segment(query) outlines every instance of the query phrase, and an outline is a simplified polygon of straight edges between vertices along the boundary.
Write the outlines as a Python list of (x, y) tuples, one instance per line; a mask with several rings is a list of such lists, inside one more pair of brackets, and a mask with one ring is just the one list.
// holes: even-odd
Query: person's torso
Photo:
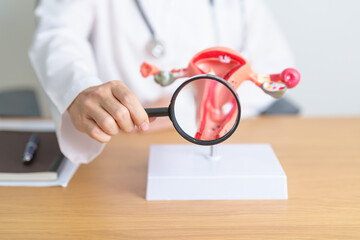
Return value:
[(215, 1), (215, 17), (209, 0), (143, 0), (141, 3), (149, 21), (154, 29), (157, 36), (165, 45), (165, 55), (159, 58), (153, 57), (146, 47), (152, 36), (136, 5), (134, 0), (126, 0), (122, 1), (110, 0), (106, 1), (100, 0), (95, 9), (94, 23), (91, 38), (98, 69), (99, 76), (104, 82), (112, 80), (121, 80), (138, 96), (143, 103), (155, 100), (161, 95), (173, 92), (178, 83), (166, 88), (159, 87), (152, 79), (143, 79), (139, 72), (141, 63), (145, 61), (156, 65), (165, 70), (186, 67), (193, 56), (198, 52), (206, 48), (219, 45), (239, 50), (241, 46), (242, 23), (240, 0), (229, 0)]

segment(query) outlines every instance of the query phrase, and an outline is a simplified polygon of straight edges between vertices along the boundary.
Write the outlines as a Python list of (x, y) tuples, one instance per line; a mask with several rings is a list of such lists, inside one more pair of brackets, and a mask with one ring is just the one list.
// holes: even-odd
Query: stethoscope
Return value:
[[(165, 52), (165, 47), (164, 42), (160, 40), (157, 36), (155, 31), (140, 1), (141, 0), (135, 0), (136, 5), (151, 35), (151, 38), (146, 47), (148, 52), (154, 57), (157, 58), (164, 56)], [(215, 29), (215, 39), (217, 45), (220, 41), (219, 39), (220, 33), (216, 17), (214, 0), (209, 0), (209, 4), (211, 5), (212, 17), (212, 23)], [(245, 7), (245, 0), (240, 0), (241, 10), (242, 25), (242, 29), (243, 33), (247, 32), (246, 16)], [(247, 47), (246, 34), (242, 34), (242, 45), (239, 50), (239, 52), (244, 53)]]

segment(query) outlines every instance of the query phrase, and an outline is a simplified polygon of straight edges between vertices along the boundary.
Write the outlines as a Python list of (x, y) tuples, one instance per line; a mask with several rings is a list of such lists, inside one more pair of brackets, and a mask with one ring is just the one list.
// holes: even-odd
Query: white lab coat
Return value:
[[(111, 80), (119, 80), (124, 82), (139, 98), (143, 104), (156, 100), (159, 96), (173, 92), (177, 85), (161, 88), (150, 79), (142, 79), (139, 69), (142, 62), (146, 61), (166, 70), (185, 67), (194, 54), (206, 48), (219, 45), (239, 50), (242, 45), (242, 36), (247, 38), (246, 56), (255, 71), (261, 73), (279, 72), (293, 64), (288, 47), (275, 23), (260, 0), (246, 0), (246, 29), (243, 29), (240, 0), (215, 0), (215, 22), (212, 16), (212, 10), (208, 0), (143, 0), (142, 4), (158, 36), (166, 44), (166, 55), (158, 59), (151, 56), (145, 48), (151, 36), (133, 0), (45, 0), (40, 2), (35, 12), (38, 25), (29, 53), (30, 59), (40, 82), (47, 95), (56, 127), (59, 144), (62, 151), (70, 160), (80, 163), (88, 163), (102, 151), (104, 144), (99, 143), (75, 129), (70, 119), (67, 108), (81, 91), (91, 86), (98, 85)], [(273, 100), (250, 82), (241, 86), (239, 90), (242, 107), (242, 116), (252, 116), (268, 105)]]

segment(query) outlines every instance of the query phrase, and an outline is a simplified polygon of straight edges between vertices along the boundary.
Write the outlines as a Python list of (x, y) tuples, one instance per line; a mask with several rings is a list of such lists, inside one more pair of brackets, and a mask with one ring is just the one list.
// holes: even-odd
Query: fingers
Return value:
[(90, 112), (89, 111), (89, 115), (103, 131), (109, 135), (113, 136), (118, 134), (120, 130), (119, 127), (113, 117), (107, 112), (99, 106), (95, 108)]
[(114, 98), (110, 98), (106, 101), (102, 102), (102, 106), (115, 120), (120, 129), (128, 133), (132, 132), (134, 129), (134, 124), (130, 115), (130, 114), (129, 110)]
[(134, 123), (137, 126), (143, 131), (147, 131), (149, 128), (149, 121), (148, 116), (136, 95), (127, 88), (124, 84), (120, 83), (120, 85), (114, 85), (112, 89), (112, 92), (114, 96), (121, 104), (127, 108)]
[(87, 133), (91, 137), (100, 142), (107, 142), (121, 130), (125, 132), (132, 132), (136, 126), (142, 131), (147, 131), (149, 128), (149, 121), (148, 116), (137, 97), (124, 84), (119, 81), (111, 81), (101, 85), (87, 88), (79, 94), (68, 108), (71, 119), (74, 125), (79, 131)]
[(105, 143), (110, 141), (111, 137), (111, 136), (107, 134), (101, 129), (99, 127), (95, 121), (91, 119), (85, 119), (82, 125), (85, 132), (86, 133), (92, 138), (100, 142)]

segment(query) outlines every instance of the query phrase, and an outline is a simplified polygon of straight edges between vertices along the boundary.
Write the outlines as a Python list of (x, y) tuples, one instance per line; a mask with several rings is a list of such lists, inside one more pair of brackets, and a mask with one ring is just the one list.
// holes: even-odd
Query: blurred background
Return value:
[[(287, 99), (299, 106), (303, 116), (352, 116), (360, 114), (360, 75), (358, 71), (360, 51), (360, 16), (359, 12), (360, 6), (360, 0), (318, 0), (314, 1), (308, 0), (264, 0), (287, 38), (295, 56), (297, 67), (302, 74), (302, 81), (298, 87), (288, 92)], [(36, 25), (33, 12), (36, 0), (0, 0), (0, 92), (27, 89), (35, 91), (38, 100), (40, 104), (40, 111), (43, 116), (50, 116), (45, 96), (38, 82), (30, 64), (27, 54)]]

